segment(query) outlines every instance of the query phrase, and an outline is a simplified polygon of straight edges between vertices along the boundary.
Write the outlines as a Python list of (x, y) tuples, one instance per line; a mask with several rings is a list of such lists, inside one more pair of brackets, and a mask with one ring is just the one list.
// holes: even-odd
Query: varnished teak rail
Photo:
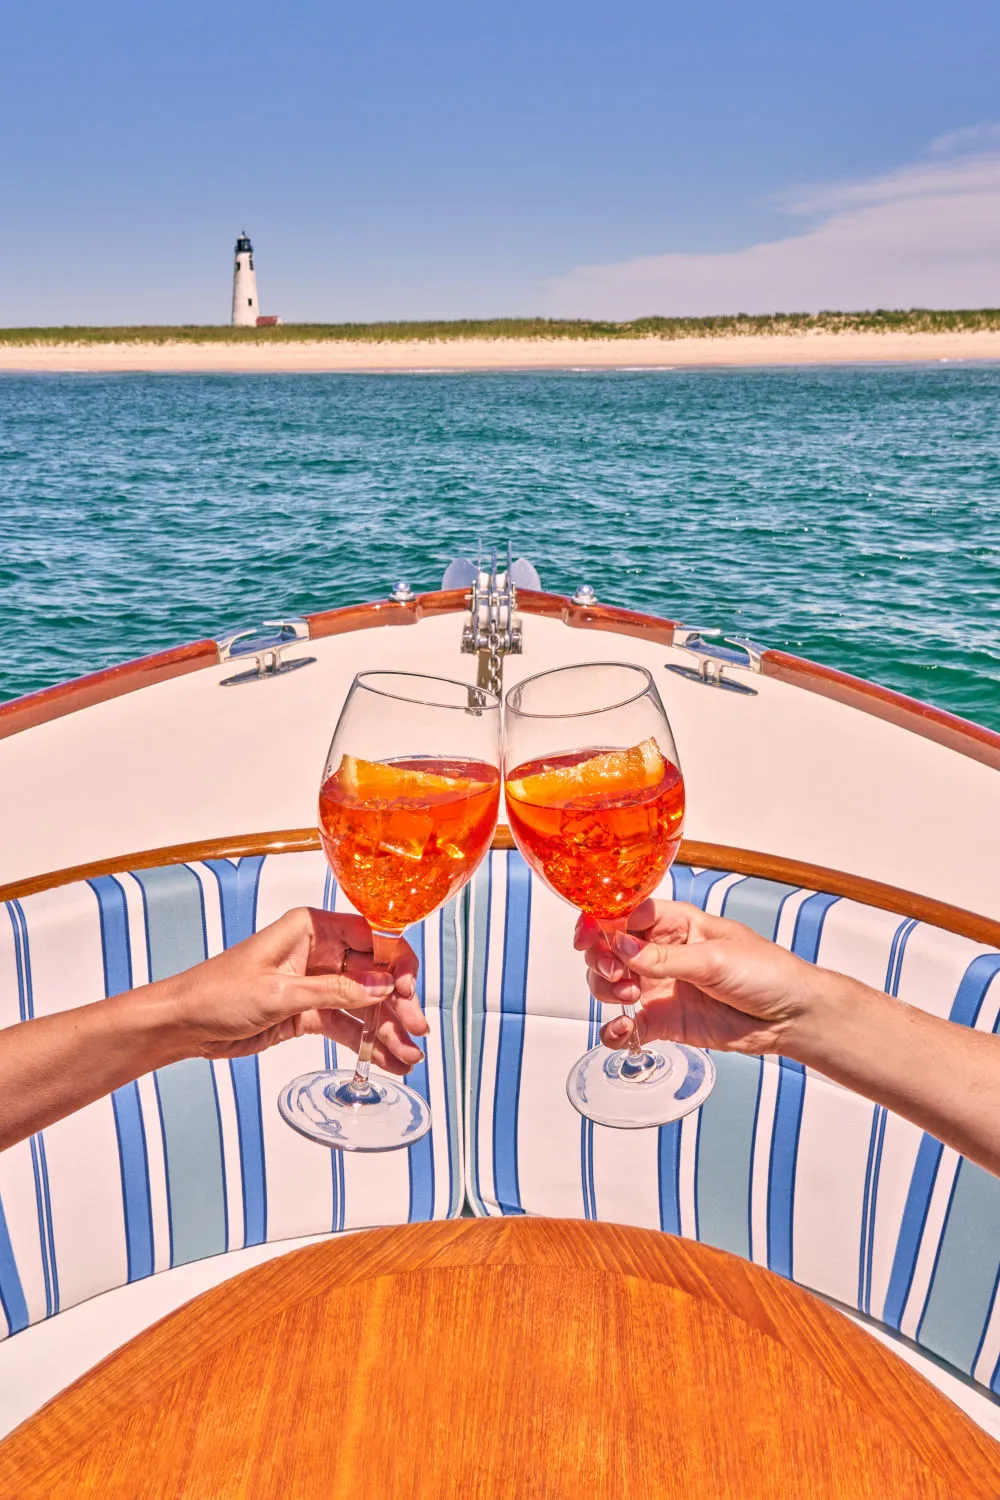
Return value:
[[(916, 919), (1000, 949), (1000, 921), (906, 890), (836, 870), (757, 851), (690, 840), (681, 841), (679, 862), (704, 868), (756, 876), (856, 900), (868, 905)], [(318, 831), (309, 827), (233, 836), (138, 851), (30, 877), (0, 887), (0, 901), (18, 899), (72, 882), (140, 869), (219, 858), (237, 858), (253, 854), (299, 852), (319, 849)], [(508, 826), (498, 825), (492, 848), (505, 851), (515, 847)]]

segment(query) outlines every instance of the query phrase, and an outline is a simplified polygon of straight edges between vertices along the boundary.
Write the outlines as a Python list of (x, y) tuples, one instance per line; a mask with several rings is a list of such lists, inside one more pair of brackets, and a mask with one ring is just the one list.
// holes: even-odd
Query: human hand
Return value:
[(179, 1057), (233, 1058), (251, 1055), (297, 1035), (322, 1034), (357, 1051), (366, 1007), (383, 1002), (372, 1061), (385, 1070), (401, 1076), (424, 1056), (409, 1034), (422, 1035), (429, 1031), (416, 994), (417, 959), (411, 947), (401, 938), (391, 972), (374, 968), (371, 930), (362, 917), (299, 907), (239, 944), (158, 986), (166, 992), (172, 1043)]
[[(614, 952), (595, 918), (580, 916), (573, 945), (584, 952), (591, 992), (601, 1003), (642, 1005), (635, 1018), (639, 1041), (669, 1039), (697, 1046), (748, 1053), (782, 1052), (792, 1056), (810, 1008), (821, 991), (824, 972), (733, 921), (709, 915), (686, 903), (648, 900), (629, 917), (628, 932), (614, 936)], [(626, 1046), (633, 1024), (625, 1017), (615, 1017), (602, 1027), (601, 1041), (613, 1050)]]

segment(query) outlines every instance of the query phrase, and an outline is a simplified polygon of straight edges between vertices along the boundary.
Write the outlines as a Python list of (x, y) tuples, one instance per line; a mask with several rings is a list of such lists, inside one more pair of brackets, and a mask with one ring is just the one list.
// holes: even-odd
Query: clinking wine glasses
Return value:
[[(433, 913), (466, 884), (490, 845), (497, 820), (500, 787), (501, 711), (500, 699), (485, 690), (441, 678), (401, 672), (375, 671), (357, 675), (339, 718), (322, 774), (319, 805), (320, 837), (335, 879), (372, 929), (375, 967), (390, 967), (403, 929)], [(312, 1140), (348, 1151), (381, 1151), (414, 1144), (431, 1128), (430, 1106), (416, 1091), (388, 1076), (369, 1076), (381, 1005), (367, 1007), (356, 1068), (314, 1072), (295, 1079), (282, 1090), (277, 1103), (285, 1121)]]
[[(629, 915), (659, 884), (677, 854), (684, 818), (684, 783), (670, 726), (650, 673), (641, 667), (618, 663), (599, 663), (557, 669), (530, 677), (506, 695), (504, 770), (507, 812), (513, 837), (529, 865), (559, 896), (598, 920), (609, 942), (626, 928)], [(683, 1044), (664, 1041), (641, 1048), (633, 1028), (628, 1048), (615, 1053), (599, 1045), (578, 1060), (567, 1079), (568, 1097), (581, 1114), (598, 1123), (621, 1128), (641, 1128), (675, 1121), (704, 1102), (715, 1083), (715, 1068), (707, 1052)], [(634, 1006), (624, 1006), (625, 1015), (634, 1017)]]

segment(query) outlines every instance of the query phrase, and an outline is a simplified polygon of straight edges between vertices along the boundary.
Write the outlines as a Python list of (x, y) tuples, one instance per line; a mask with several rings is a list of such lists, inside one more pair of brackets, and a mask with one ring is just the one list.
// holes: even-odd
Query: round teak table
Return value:
[(876, 1500), (1000, 1496), (1000, 1449), (918, 1374), (837, 1312), (769, 1272), (711, 1248), (653, 1232), (569, 1221), (511, 1219), (433, 1223), (352, 1235), (271, 1261), (211, 1290), (135, 1339), (49, 1404), (0, 1446), (0, 1496), (153, 1500), (300, 1500), (452, 1500), (597, 1500), (656, 1496)]

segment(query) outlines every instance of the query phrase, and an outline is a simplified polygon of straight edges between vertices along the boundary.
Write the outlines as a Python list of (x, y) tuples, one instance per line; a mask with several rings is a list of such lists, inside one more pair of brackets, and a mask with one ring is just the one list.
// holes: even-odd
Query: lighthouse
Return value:
[(256, 327), (259, 311), (252, 243), (244, 231), (236, 241), (232, 307), (232, 325)]

